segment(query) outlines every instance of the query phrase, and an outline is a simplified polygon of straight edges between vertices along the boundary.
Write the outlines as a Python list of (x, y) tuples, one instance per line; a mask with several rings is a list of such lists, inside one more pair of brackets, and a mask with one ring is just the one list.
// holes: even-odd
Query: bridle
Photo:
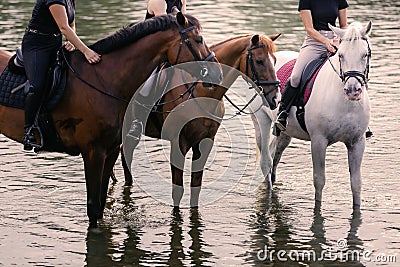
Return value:
[(356, 78), (361, 85), (363, 86), (367, 84), (369, 79), (369, 72), (370, 66), (371, 52), (370, 45), (367, 38), (365, 37), (355, 37), (357, 38), (347, 39), (341, 39), (341, 42), (346, 41), (350, 41), (360, 39), (366, 41), (368, 49), (367, 56), (367, 61), (365, 69), (363, 72), (354, 70), (350, 70), (345, 72), (343, 72), (341, 59), (338, 55), (339, 63), (339, 71), (337, 71), (330, 60), (329, 58), (329, 61), (331, 65), (334, 70), (338, 75), (342, 81), (344, 83), (345, 83), (351, 78)]
[[(181, 53), (183, 45), (184, 42), (185, 44), (193, 56), (196, 62), (197, 61), (210, 61), (215, 58), (215, 53), (211, 52), (208, 56), (203, 59), (200, 59), (198, 55), (196, 53), (194, 49), (192, 44), (187, 35), (187, 32), (197, 29), (197, 27), (193, 25), (184, 29), (182, 26), (179, 26), (179, 32), (181, 37), (179, 49), (176, 58), (175, 62), (175, 66), (178, 62), (179, 57)], [(207, 76), (208, 72), (208, 68), (203, 67), (201, 71), (201, 76), (203, 77)]]
[[(256, 45), (252, 45), (251, 40), (249, 46), (247, 50), (246, 61), (246, 76), (248, 76), (249, 70), (249, 66), (252, 73), (252, 79), (254, 83), (258, 86), (260, 90), (260, 94), (262, 94), (265, 96), (269, 94), (275, 90), (280, 86), (280, 81), (278, 80), (273, 81), (265, 80), (259, 80), (259, 76), (255, 67), (253, 58), (252, 51), (256, 49), (265, 47), (265, 44), (261, 43)], [(264, 85), (269, 86), (273, 86), (275, 87), (265, 92), (262, 86)]]

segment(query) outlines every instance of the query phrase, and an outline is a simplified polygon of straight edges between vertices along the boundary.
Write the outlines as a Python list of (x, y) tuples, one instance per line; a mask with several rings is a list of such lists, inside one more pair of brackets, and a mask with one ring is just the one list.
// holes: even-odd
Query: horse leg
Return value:
[(170, 156), (172, 179), (172, 192), (173, 206), (177, 208), (180, 204), (184, 192), (183, 183), (183, 177), (184, 165), (185, 157), (189, 149), (186, 142), (182, 142), (183, 138), (179, 138), (179, 142), (177, 139), (171, 141), (171, 149)]
[[(87, 194), (87, 212), (89, 219), (89, 228), (97, 228), (97, 220), (99, 217), (101, 209), (101, 205), (100, 194), (102, 187), (103, 171), (104, 169), (105, 157), (104, 153), (99, 152), (94, 149), (82, 155), (84, 163), (85, 174)], [(107, 172), (106, 175), (109, 176), (111, 172)]]
[(351, 145), (347, 145), (348, 155), (348, 161), (350, 174), (351, 186), (353, 197), (353, 209), (359, 209), (361, 202), (360, 198), (361, 190), (361, 164), (365, 147), (365, 138), (363, 137), (356, 143)]
[(125, 182), (125, 186), (131, 186), (133, 183), (133, 177), (131, 173), (130, 168), (128, 166), (125, 155), (123, 150), (123, 146), (122, 145), (120, 150), (121, 152), (121, 161), (124, 173)]
[(271, 173), (271, 178), (273, 184), (276, 180), (276, 170), (282, 156), (283, 152), (290, 143), (291, 141), (291, 137), (283, 133), (276, 137), (274, 136), (271, 143), (269, 147), (271, 155), (273, 155), (273, 161)]
[(213, 144), (213, 140), (207, 138), (196, 144), (192, 148), (193, 153), (192, 160), (191, 184), (190, 207), (193, 208), (198, 207), (199, 196), (202, 184), (202, 180), (204, 168), (208, 157), (211, 151)]
[(313, 177), (315, 192), (315, 200), (317, 204), (320, 204), (322, 200), (322, 191), (324, 187), (325, 183), (325, 165), (326, 151), (328, 143), (326, 139), (321, 137), (319, 138), (311, 137), (311, 149), (313, 165)]
[(101, 186), (100, 205), (100, 212), (98, 216), (98, 220), (103, 218), (106, 201), (108, 193), (108, 187), (109, 183), (110, 175), (106, 175), (111, 171), (112, 173), (112, 170), (118, 157), (120, 150), (118, 146), (117, 148), (116, 148), (109, 154), (105, 160), (103, 175), (103, 178)]
[(251, 114), (251, 118), (255, 129), (256, 143), (258, 148), (260, 152), (260, 166), (264, 177), (267, 183), (267, 188), (272, 189), (273, 182), (271, 176), (272, 158), (269, 149), (270, 135), (270, 131), (272, 122), (270, 118), (261, 110), (253, 114)]

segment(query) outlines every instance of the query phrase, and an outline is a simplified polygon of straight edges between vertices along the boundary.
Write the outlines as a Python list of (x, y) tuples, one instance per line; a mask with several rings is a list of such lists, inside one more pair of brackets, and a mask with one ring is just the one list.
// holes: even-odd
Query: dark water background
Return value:
[[(230, 179), (219, 181), (223, 186), (218, 198), (197, 210), (185, 208), (175, 213), (170, 205), (159, 201), (138, 184), (124, 188), (120, 164), (115, 169), (120, 182), (111, 185), (104, 220), (100, 225), (101, 233), (87, 233), (86, 195), (82, 159), (61, 154), (37, 154), (22, 152), (22, 146), (0, 135), (0, 266), (235, 266), (400, 266), (400, 159), (399, 114), (400, 48), (399, 39), (400, 3), (396, 1), (349, 1), (351, 6), (348, 13), (350, 22), (356, 20), (364, 23), (373, 20), (371, 78), (369, 91), (372, 107), (371, 128), (375, 134), (367, 143), (362, 170), (363, 181), (361, 214), (352, 214), (350, 185), (345, 147), (338, 143), (327, 150), (327, 179), (321, 212), (314, 212), (311, 159), (309, 143), (295, 140), (285, 153), (278, 171), (278, 181), (272, 193), (266, 193), (264, 186), (254, 186), (250, 181), (259, 181), (261, 176), (256, 162), (254, 131), (249, 117), (245, 116), (223, 122), (205, 173), (205, 187), (231, 170)], [(188, 12), (199, 18), (203, 25), (206, 42), (210, 44), (244, 33), (257, 32), (268, 34), (284, 33), (277, 43), (278, 50), (297, 50), (302, 41), (304, 33), (297, 11), (297, 1), (252, 0), (248, 1), (230, 0), (210, 1), (188, 0)], [(77, 5), (77, 32), (85, 42), (92, 43), (127, 24), (144, 17), (146, 1), (93, 0), (78, 0)], [(0, 48), (12, 51), (19, 46), (34, 0), (2, 0), (0, 4)], [(150, 169), (156, 170), (162, 178), (169, 182), (169, 168), (163, 142), (146, 139), (145, 144), (138, 149), (136, 174), (139, 182), (146, 179)], [(330, 259), (325, 254), (322, 263), (294, 255), (299, 252), (332, 253)], [(233, 88), (229, 93), (238, 104), (242, 103), (240, 88)], [(241, 165), (233, 166), (228, 160), (235, 157), (242, 159)], [(347, 252), (364, 256), (348, 261)], [(264, 251), (271, 252), (273, 256), (263, 261)], [(151, 166), (143, 163), (146, 158), (153, 158)], [(227, 104), (227, 114), (233, 114), (233, 109)], [(206, 193), (199, 198), (207, 199)], [(184, 181), (190, 180), (187, 173)]]

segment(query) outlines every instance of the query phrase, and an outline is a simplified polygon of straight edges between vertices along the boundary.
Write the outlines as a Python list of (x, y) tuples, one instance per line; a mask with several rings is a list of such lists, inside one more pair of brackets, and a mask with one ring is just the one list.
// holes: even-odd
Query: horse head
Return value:
[(276, 50), (275, 48), (274, 41), (282, 34), (278, 34), (269, 36), (260, 35), (256, 34), (251, 37), (247, 50), (245, 72), (246, 76), (250, 77), (259, 88), (261, 93), (267, 101), (271, 110), (274, 110), (277, 106), (280, 99), (280, 92), (279, 87), (280, 83), (277, 78), (274, 66), (276, 61), (274, 54)]
[[(214, 54), (206, 44), (201, 34), (201, 27), (199, 21), (192, 16), (178, 12), (176, 15), (176, 20), (180, 37), (171, 47), (168, 52), (168, 61), (179, 68), (183, 69), (197, 79), (202, 82), (205, 87), (209, 87), (221, 84), (222, 80), (222, 70), (220, 65)], [(191, 62), (190, 64), (182, 64), (180, 63)]]
[(362, 99), (362, 93), (367, 87), (368, 78), (371, 54), (371, 51), (368, 36), (371, 31), (372, 23), (370, 20), (367, 25), (363, 27), (360, 23), (356, 22), (349, 25), (348, 29), (345, 30), (329, 25), (330, 29), (338, 35), (340, 39), (340, 44), (338, 48), (337, 55), (339, 62), (339, 71), (337, 71), (344, 84), (344, 92), (347, 96), (349, 100), (358, 101)]

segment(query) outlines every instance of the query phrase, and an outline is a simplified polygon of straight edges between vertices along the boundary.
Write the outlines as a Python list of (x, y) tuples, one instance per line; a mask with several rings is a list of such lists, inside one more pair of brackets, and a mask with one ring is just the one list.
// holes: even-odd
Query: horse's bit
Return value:
[(367, 38), (365, 37), (357, 37), (359, 38), (347, 39), (343, 39), (340, 41), (351, 41), (357, 39), (361, 39), (366, 41), (367, 43), (368, 50), (367, 57), (367, 63), (364, 72), (359, 71), (351, 70), (344, 72), (343, 73), (341, 59), (339, 56), (339, 71), (337, 71), (330, 60), (329, 61), (331, 65), (334, 70), (338, 75), (344, 84), (346, 82), (351, 78), (356, 78), (361, 85), (366, 85), (369, 79), (369, 72), (370, 64), (371, 52), (370, 45)]

